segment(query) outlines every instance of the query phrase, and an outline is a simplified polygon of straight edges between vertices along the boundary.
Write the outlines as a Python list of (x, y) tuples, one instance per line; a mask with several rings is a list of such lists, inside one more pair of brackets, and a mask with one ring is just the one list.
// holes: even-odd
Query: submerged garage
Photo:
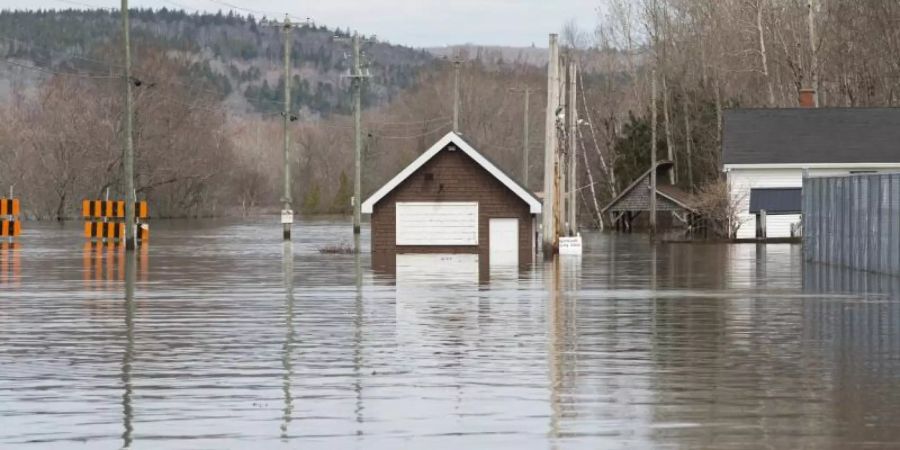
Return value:
[(480, 264), (521, 266), (533, 262), (536, 236), (535, 229), (536, 216), (541, 213), (541, 204), (537, 198), (477, 151), (459, 135), (450, 132), (377, 191), (361, 205), (362, 213), (371, 214), (373, 260), (396, 260), (396, 255), (413, 254), (475, 254)]

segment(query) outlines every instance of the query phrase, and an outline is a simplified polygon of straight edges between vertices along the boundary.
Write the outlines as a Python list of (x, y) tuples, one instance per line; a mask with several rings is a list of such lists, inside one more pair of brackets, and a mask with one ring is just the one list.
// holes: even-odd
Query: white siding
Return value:
[(466, 246), (478, 244), (478, 202), (397, 202), (396, 207), (396, 245), (437, 246)]
[[(754, 238), (756, 234), (756, 216), (749, 213), (750, 190), (754, 188), (802, 188), (803, 169), (799, 167), (783, 168), (748, 168), (732, 167), (726, 172), (733, 199), (737, 202), (741, 220), (743, 225), (738, 229), (737, 238)], [(771, 238), (782, 237), (790, 237), (790, 224), (800, 222), (800, 215), (786, 215), (778, 216), (768, 215), (767, 220), (767, 236)], [(900, 168), (900, 164), (892, 168), (879, 167), (871, 168), (856, 166), (852, 168), (809, 168), (809, 176), (825, 176), (848, 175), (852, 171), (897, 172)]]

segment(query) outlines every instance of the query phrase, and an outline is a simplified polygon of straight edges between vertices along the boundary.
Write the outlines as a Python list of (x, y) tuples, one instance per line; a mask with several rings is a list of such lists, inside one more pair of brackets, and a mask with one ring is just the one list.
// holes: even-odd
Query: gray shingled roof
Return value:
[(900, 108), (793, 108), (789, 109), (734, 109), (725, 111), (723, 119), (723, 164), (860, 163), (900, 163)]

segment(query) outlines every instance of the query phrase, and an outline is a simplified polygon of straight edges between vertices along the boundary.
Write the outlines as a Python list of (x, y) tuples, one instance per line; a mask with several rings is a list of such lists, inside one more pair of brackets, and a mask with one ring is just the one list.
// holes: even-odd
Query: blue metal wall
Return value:
[(874, 272), (900, 275), (900, 174), (867, 174), (836, 177), (804, 177), (802, 199), (804, 260)]

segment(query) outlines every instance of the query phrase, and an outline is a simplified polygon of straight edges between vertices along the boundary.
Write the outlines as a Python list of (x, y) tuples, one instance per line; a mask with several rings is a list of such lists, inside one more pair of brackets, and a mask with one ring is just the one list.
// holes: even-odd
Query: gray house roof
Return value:
[(900, 163), (900, 108), (795, 108), (791, 109), (739, 109), (725, 110), (723, 118), (723, 164), (804, 164), (827, 163)]

